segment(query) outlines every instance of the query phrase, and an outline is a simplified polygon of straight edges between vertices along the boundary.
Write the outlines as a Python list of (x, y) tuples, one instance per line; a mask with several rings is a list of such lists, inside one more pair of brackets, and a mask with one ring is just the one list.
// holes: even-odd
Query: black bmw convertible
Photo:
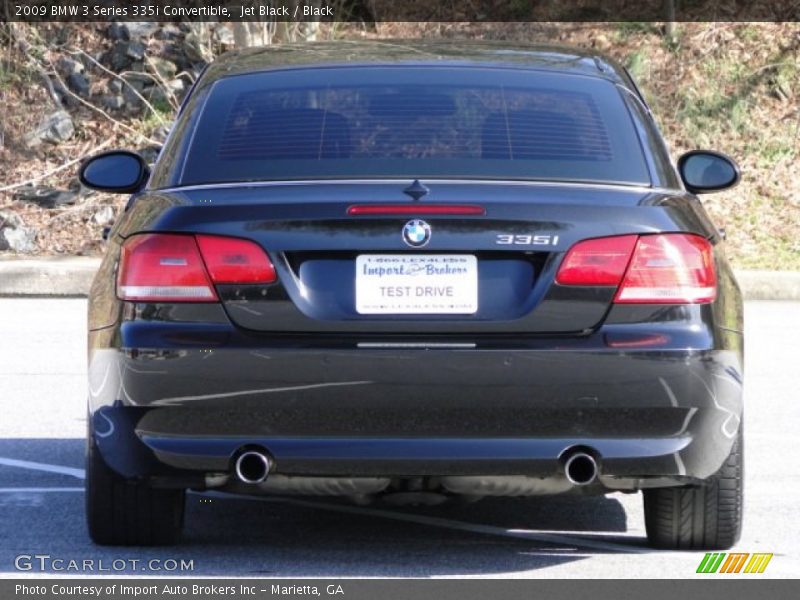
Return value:
[(728, 548), (738, 540), (742, 518), (743, 344), (741, 295), (723, 251), (722, 238), (696, 196), (736, 185), (739, 167), (722, 153), (695, 150), (672, 162), (647, 103), (625, 69), (604, 57), (571, 49), (490, 43), (399, 41), (286, 45), (228, 53), (209, 66), (190, 91), (154, 166), (133, 152), (107, 152), (84, 161), (80, 175), (84, 186), (131, 196), (114, 227), (90, 295), (87, 472), (87, 519), (92, 540), (101, 544), (166, 544), (179, 539), (186, 490), (342, 497), (356, 501), (437, 503), (459, 498), (643, 492), (647, 534), (651, 545), (664, 548)]

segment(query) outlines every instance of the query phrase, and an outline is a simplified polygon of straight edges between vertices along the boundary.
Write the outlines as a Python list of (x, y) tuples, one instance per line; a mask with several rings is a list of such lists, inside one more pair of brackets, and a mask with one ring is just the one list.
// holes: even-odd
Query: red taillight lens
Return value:
[(708, 303), (716, 298), (716, 277), (711, 244), (703, 237), (691, 234), (658, 234), (640, 236), (628, 235), (587, 240), (575, 244), (567, 253), (556, 276), (556, 282), (561, 285), (604, 286), (619, 286), (614, 303)]
[(172, 302), (177, 301), (212, 302), (218, 299), (208, 276), (194, 237), (189, 235), (161, 234), (146, 234), (136, 236), (127, 241), (122, 249), (118, 274), (117, 293), (120, 299), (129, 301)]
[(689, 234), (659, 234), (639, 237), (631, 263), (615, 299), (616, 303), (708, 303), (716, 298), (716, 278), (712, 248), (710, 243), (703, 237)]
[(213, 284), (240, 284), (271, 283), (276, 280), (275, 269), (263, 249), (253, 242), (241, 239), (202, 235), (198, 236), (174, 234), (144, 234), (133, 237), (124, 244), (121, 255), (117, 284), (117, 294), (121, 300), (148, 302), (214, 302), (218, 300)]
[(636, 235), (619, 236), (586, 240), (576, 244), (569, 250), (562, 263), (556, 276), (556, 282), (561, 285), (602, 286), (618, 286), (624, 274), (637, 239)]
[(198, 235), (197, 242), (206, 266), (213, 282), (219, 284), (248, 284), (273, 283), (276, 279), (276, 273), (273, 265), (262, 248), (256, 243), (246, 240), (216, 236)]

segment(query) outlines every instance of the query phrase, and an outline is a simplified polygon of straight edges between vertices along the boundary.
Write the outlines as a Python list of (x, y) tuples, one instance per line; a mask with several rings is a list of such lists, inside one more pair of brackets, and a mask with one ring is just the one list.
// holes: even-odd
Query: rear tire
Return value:
[(124, 479), (108, 466), (90, 439), (86, 459), (86, 515), (89, 534), (94, 543), (102, 545), (142, 546), (174, 544), (179, 538), (183, 522), (185, 490), (154, 489), (142, 483)]
[(739, 540), (742, 525), (743, 499), (743, 435), (741, 425), (738, 435), (730, 454), (719, 471), (700, 485), (683, 487), (650, 489), (643, 491), (645, 523), (649, 544), (654, 547), (667, 549), (722, 550), (730, 548)]

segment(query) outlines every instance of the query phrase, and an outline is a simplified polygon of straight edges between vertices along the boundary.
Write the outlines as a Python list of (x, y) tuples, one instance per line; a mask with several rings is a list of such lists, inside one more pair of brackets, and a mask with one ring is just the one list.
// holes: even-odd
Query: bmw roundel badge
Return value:
[(402, 231), (402, 236), (405, 243), (412, 247), (418, 248), (426, 245), (430, 241), (431, 235), (431, 227), (425, 221), (418, 219), (414, 219), (405, 224)]

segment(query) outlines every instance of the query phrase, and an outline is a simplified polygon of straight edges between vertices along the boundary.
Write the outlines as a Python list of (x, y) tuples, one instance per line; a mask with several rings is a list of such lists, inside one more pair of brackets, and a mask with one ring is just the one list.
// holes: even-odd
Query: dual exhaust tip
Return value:
[(244, 483), (249, 484), (258, 484), (264, 482), (269, 475), (272, 468), (272, 460), (268, 455), (260, 451), (254, 450), (249, 450), (241, 453), (235, 461), (235, 473), (238, 479)]
[[(258, 484), (267, 480), (273, 465), (272, 459), (266, 453), (256, 450), (248, 450), (241, 453), (235, 461), (235, 474), (240, 481), (247, 484)], [(570, 483), (576, 486), (584, 486), (593, 483), (597, 478), (599, 470), (596, 459), (590, 453), (579, 451), (575, 451), (568, 454), (564, 462), (565, 476)]]

